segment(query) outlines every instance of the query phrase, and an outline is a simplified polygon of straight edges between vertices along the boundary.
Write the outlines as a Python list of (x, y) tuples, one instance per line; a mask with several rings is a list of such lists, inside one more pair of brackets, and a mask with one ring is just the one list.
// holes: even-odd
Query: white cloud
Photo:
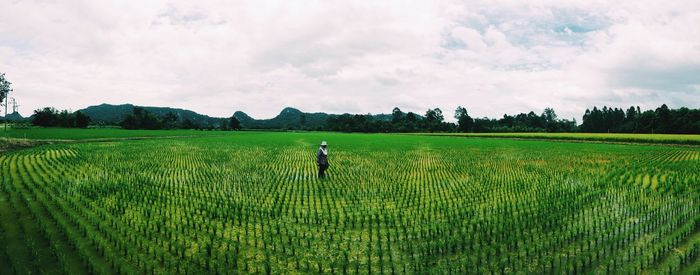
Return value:
[(423, 112), (430, 107), (440, 107), (450, 116), (456, 105), (465, 105), (473, 116), (499, 117), (504, 113), (539, 111), (550, 105), (563, 117), (579, 119), (585, 109), (594, 105), (654, 107), (662, 103), (695, 107), (700, 106), (700, 28), (700, 1), (683, 1), (547, 1), (372, 1), (368, 2), (326, 1), (164, 1), (15, 1), (3, 3), (0, 12), (0, 72), (6, 72), (25, 115), (42, 106), (77, 109), (102, 102), (181, 107), (216, 116), (227, 116), (241, 109), (256, 117), (272, 117), (287, 105), (310, 111), (373, 113), (388, 112), (396, 105), (407, 111)]

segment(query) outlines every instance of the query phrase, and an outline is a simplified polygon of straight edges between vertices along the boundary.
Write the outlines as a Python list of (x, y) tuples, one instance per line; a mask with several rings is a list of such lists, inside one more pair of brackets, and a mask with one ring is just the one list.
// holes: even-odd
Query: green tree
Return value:
[(11, 87), (10, 89), (11, 83), (12, 82), (7, 81), (4, 73), (0, 73), (0, 102), (3, 102), (7, 96), (10, 91), (12, 91)]
[(86, 115), (79, 111), (77, 111), (74, 113), (75, 121), (75, 127), (78, 128), (87, 128), (90, 122), (90, 117)]
[(429, 109), (426, 111), (425, 118), (425, 127), (431, 131), (436, 131), (441, 129), (442, 123), (444, 121), (444, 117), (440, 108), (437, 108), (433, 109)]
[(408, 112), (405, 117), (405, 124), (402, 130), (403, 131), (408, 132), (412, 132), (416, 130), (417, 128), (417, 123), (419, 118), (416, 114), (412, 112)]
[(557, 116), (554, 109), (549, 107), (546, 107), (541, 115), (544, 120), (545, 125), (547, 132), (557, 132), (557, 131), (559, 127), (558, 123)]
[(31, 122), (34, 125), (44, 127), (52, 127), (75, 128), (87, 128), (90, 121), (89, 117), (81, 112), (77, 111), (72, 113), (67, 110), (59, 111), (52, 107), (47, 107), (35, 110)]
[(51, 126), (56, 126), (64, 128), (71, 128), (75, 127), (75, 116), (67, 110), (63, 110), (58, 113), (58, 123), (57, 125), (53, 125)]
[(32, 119), (31, 123), (34, 125), (44, 127), (54, 127), (58, 125), (59, 116), (58, 112), (55, 108), (49, 107), (44, 108), (35, 110)]
[(173, 112), (172, 111), (168, 111), (162, 118), (163, 128), (168, 129), (173, 129), (177, 127), (178, 116)]
[(406, 121), (412, 123), (413, 123), (417, 122), (418, 118), (418, 117), (415, 113), (411, 112), (410, 112), (406, 114)]
[(471, 132), (474, 124), (474, 120), (469, 116), (467, 111), (465, 107), (460, 106), (459, 105), (455, 111), (455, 115), (454, 116), (458, 121), (458, 130), (461, 132)]
[(655, 110), (657, 117), (657, 128), (659, 128), (654, 130), (658, 133), (670, 133), (671, 131), (671, 127), (670, 127), (672, 123), (671, 116), (671, 112), (669, 108), (668, 108), (666, 104), (662, 104), (660, 107)]
[(394, 107), (392, 111), (392, 123), (399, 123), (403, 118), (403, 113), (398, 107)]
[(440, 108), (436, 108), (434, 109), (428, 109), (425, 116), (427, 121), (430, 123), (440, 123), (444, 121), (444, 117)]
[(162, 123), (161, 119), (142, 107), (134, 107), (133, 112), (127, 116), (121, 124), (123, 128), (128, 129), (147, 129), (151, 130), (158, 129), (162, 129)]
[(557, 116), (554, 109), (549, 107), (545, 108), (542, 115), (544, 118), (546, 123), (555, 123), (557, 119)]

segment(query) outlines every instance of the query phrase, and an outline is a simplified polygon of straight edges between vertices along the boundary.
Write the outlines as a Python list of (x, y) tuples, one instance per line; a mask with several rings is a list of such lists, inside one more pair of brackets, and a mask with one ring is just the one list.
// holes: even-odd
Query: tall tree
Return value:
[(555, 110), (552, 108), (549, 107), (545, 108), (542, 115), (547, 123), (552, 123), (556, 122), (557, 118), (557, 116)]
[(398, 107), (394, 107), (392, 111), (392, 122), (395, 123), (399, 123), (403, 118), (403, 113)]
[(80, 111), (76, 111), (74, 114), (75, 118), (75, 127), (78, 128), (87, 128), (90, 122), (90, 117), (84, 114)]
[(514, 125), (515, 121), (515, 120), (514, 116), (511, 116), (507, 114), (504, 114), (502, 118), (497, 121), (498, 125), (501, 127), (507, 127), (512, 129)]
[(426, 111), (424, 123), (425, 127), (431, 131), (437, 131), (444, 130), (443, 125), (444, 117), (440, 108), (436, 108), (434, 109), (429, 109)]
[(58, 112), (58, 124), (57, 126), (65, 128), (71, 128), (75, 126), (75, 116), (71, 113), (66, 110), (65, 110)]
[(412, 123), (413, 123), (417, 122), (418, 118), (418, 117), (415, 113), (411, 112), (410, 112), (406, 114), (406, 121)]
[(666, 104), (662, 104), (660, 107), (655, 110), (657, 117), (658, 122), (657, 120), (658, 129), (655, 129), (656, 132), (661, 133), (670, 133), (672, 129), (671, 128), (672, 121), (671, 116), (671, 112)]
[(457, 118), (458, 124), (458, 130), (462, 132), (470, 132), (472, 129), (474, 124), (474, 120), (469, 116), (467, 111), (465, 107), (460, 106), (459, 105), (455, 111), (455, 115), (454, 116), (456, 120)]
[(444, 117), (440, 108), (437, 108), (433, 109), (429, 109), (427, 110), (425, 115), (426, 119), (429, 123), (440, 123), (444, 121)]
[(35, 110), (32, 119), (31, 123), (34, 125), (44, 127), (54, 127), (58, 125), (58, 118), (59, 118), (57, 110), (51, 107), (47, 107)]
[(547, 132), (557, 132), (559, 127), (555, 110), (552, 108), (549, 107), (545, 108), (541, 116), (544, 119), (545, 125)]
[(636, 116), (637, 112), (634, 106), (631, 106), (627, 109), (626, 114), (626, 119), (631, 120), (633, 120)]
[(11, 87), (10, 89), (11, 83), (12, 82), (7, 81), (5, 77), (5, 73), (0, 73), (0, 102), (4, 102), (5, 99), (10, 91), (12, 91)]

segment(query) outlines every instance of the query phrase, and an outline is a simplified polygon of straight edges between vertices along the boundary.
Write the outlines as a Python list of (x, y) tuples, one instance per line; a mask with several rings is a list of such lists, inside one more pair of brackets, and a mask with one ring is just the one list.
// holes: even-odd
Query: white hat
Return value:
[(326, 141), (322, 141), (321, 144), (321, 146), (327, 146), (327, 142)]

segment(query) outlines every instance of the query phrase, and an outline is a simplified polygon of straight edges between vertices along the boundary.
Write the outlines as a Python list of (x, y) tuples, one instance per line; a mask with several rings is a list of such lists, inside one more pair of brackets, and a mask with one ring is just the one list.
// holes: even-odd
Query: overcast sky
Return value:
[(406, 111), (424, 113), (427, 108), (440, 107), (449, 119), (458, 105), (466, 106), (471, 116), (501, 117), (505, 113), (540, 112), (546, 107), (553, 107), (561, 117), (580, 119), (585, 109), (597, 105), (652, 108), (664, 103), (672, 107), (700, 107), (700, 0), (630, 1), (356, 1), (141, 1), (0, 0), (0, 69), (11, 83), (22, 114), (28, 116), (34, 109), (45, 106), (74, 110), (101, 103), (180, 107), (213, 116), (229, 116), (237, 109), (257, 118), (271, 118), (287, 105), (309, 112), (354, 113), (389, 113), (395, 105)]

